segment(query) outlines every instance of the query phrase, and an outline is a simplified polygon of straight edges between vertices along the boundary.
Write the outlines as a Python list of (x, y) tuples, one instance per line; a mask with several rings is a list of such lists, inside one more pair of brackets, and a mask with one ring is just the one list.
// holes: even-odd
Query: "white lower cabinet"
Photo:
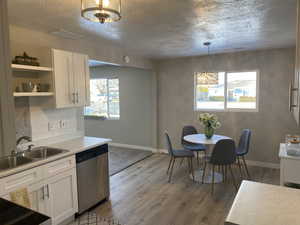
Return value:
[[(38, 183), (37, 183), (27, 186), (28, 193), (32, 210), (36, 211), (49, 216), (49, 209), (47, 201), (47, 197), (45, 194), (45, 187), (44, 182), (40, 182)], [(8, 192), (6, 195), (0, 196), (3, 198), (9, 200), (11, 200), (10, 195)], [(16, 190), (23, 187), (25, 186), (21, 186), (16, 188)]]
[[(52, 225), (56, 225), (73, 216), (78, 210), (77, 187), (75, 156), (65, 158), (16, 174), (0, 179), (0, 196), (10, 201), (10, 193), (21, 188), (27, 188), (30, 200), (31, 209), (51, 217)], [(55, 170), (55, 175), (50, 173)], [(38, 174), (38, 176), (32, 176), (32, 174)], [(28, 182), (31, 178), (32, 183)]]
[(50, 216), (49, 214), (49, 210), (48, 201), (45, 194), (45, 187), (44, 182), (38, 182), (40, 183), (33, 184), (29, 186), (29, 196), (31, 204), (31, 209), (39, 212), (46, 215)]
[(49, 179), (47, 183), (47, 192), (50, 197), (49, 199), (50, 213), (52, 220), (52, 224), (58, 224), (76, 213), (78, 209), (77, 192), (77, 188), (76, 171), (77, 170), (73, 169), (57, 175)]

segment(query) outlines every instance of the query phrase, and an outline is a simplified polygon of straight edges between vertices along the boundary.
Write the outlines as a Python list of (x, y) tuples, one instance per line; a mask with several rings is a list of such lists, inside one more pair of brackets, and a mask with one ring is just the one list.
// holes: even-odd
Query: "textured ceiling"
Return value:
[(8, 0), (10, 21), (13, 24), (47, 32), (61, 29), (78, 34), (84, 38), (95, 41), (105, 38), (113, 42), (134, 54), (152, 58), (165, 58), (206, 54), (207, 51), (202, 42), (208, 41), (212, 42), (212, 52), (216, 53), (246, 50), (251, 50), (292, 46), (295, 44), (296, 22), (296, 0), (122, 0), (122, 19), (118, 22), (104, 25), (87, 21), (80, 17), (80, 0)]

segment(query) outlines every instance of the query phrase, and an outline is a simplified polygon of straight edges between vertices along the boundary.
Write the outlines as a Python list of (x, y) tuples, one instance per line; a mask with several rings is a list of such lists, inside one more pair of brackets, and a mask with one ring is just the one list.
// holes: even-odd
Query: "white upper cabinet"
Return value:
[(72, 53), (70, 52), (59, 50), (53, 49), (53, 61), (54, 85), (56, 101), (56, 108), (70, 107), (74, 106), (74, 86), (72, 66)]
[(292, 112), (295, 119), (298, 125), (299, 125), (300, 117), (300, 109), (299, 105), (300, 91), (299, 86), (300, 88), (299, 72), (300, 74), (300, 8), (299, 2), (298, 0), (297, 15), (297, 24), (296, 53), (295, 69), (295, 73), (294, 77), (293, 82), (290, 86), (290, 90), (289, 97), (290, 95), (289, 103), (290, 111)]
[(73, 59), (74, 79), (74, 88), (76, 100), (75, 99), (75, 104), (78, 106), (85, 106), (89, 105), (89, 98), (90, 94), (89, 83), (90, 76), (89, 75), (88, 56), (83, 54), (73, 53)]
[(84, 106), (89, 105), (89, 97), (90, 93), (89, 88), (89, 75), (88, 56), (86, 55), (61, 50), (53, 49), (53, 64), (54, 82), (54, 86), (56, 102), (56, 108), (76, 107), (80, 107)]

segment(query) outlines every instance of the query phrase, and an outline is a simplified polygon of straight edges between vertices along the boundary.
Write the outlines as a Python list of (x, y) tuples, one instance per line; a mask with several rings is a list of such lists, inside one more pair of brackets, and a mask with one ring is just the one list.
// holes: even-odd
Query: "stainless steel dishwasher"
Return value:
[(109, 198), (109, 180), (108, 157), (108, 145), (106, 144), (76, 154), (77, 185), (78, 193), (78, 214), (80, 214), (101, 202)]

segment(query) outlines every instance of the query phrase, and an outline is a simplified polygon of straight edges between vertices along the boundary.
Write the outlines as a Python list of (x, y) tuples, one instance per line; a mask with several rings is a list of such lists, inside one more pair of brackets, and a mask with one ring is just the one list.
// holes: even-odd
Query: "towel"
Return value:
[(21, 188), (13, 192), (10, 192), (10, 195), (11, 201), (17, 204), (27, 208), (31, 208), (31, 206), (28, 192), (27, 188)]

